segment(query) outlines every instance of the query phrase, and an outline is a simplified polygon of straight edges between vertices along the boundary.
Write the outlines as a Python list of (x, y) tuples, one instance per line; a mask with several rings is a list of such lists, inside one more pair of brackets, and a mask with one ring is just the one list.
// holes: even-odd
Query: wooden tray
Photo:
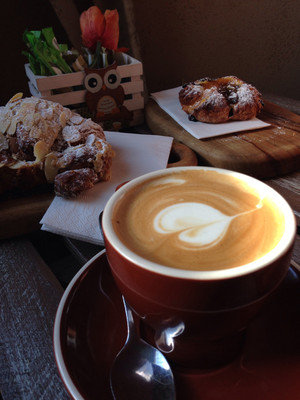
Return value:
[(147, 124), (154, 134), (169, 136), (173, 137), (178, 141), (185, 144), (196, 152), (202, 164), (229, 169), (245, 173), (260, 178), (269, 178), (281, 176), (300, 169), (300, 115), (295, 114), (282, 107), (265, 100), (265, 106), (263, 111), (258, 118), (271, 124), (271, 126), (263, 129), (219, 136), (212, 138), (199, 140), (195, 138), (186, 131), (164, 111), (158, 106), (156, 102), (150, 99), (145, 108), (145, 116)]

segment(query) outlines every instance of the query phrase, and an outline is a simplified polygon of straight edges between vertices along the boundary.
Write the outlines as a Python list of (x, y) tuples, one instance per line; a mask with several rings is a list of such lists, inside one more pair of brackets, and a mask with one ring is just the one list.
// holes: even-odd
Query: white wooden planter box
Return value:
[[(30, 92), (34, 96), (57, 102), (64, 106), (69, 107), (79, 112), (85, 104), (85, 98), (86, 90), (83, 83), (85, 76), (85, 72), (83, 71), (53, 76), (37, 76), (33, 74), (29, 64), (25, 64), (25, 68), (26, 74), (29, 79), (28, 83)], [(144, 97), (143, 95), (144, 85), (142, 77), (143, 71), (142, 63), (126, 54), (122, 53), (117, 53), (117, 61), (118, 63), (117, 70), (121, 77), (121, 84), (123, 87), (125, 95), (125, 100), (123, 104), (128, 110), (133, 112), (133, 118), (130, 122), (131, 126), (137, 125), (143, 123), (144, 117)]]

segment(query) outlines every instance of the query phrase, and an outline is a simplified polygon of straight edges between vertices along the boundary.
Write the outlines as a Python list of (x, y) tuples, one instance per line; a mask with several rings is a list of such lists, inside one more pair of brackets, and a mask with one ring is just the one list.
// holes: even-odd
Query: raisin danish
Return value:
[(17, 94), (6, 105), (0, 108), (0, 194), (12, 190), (24, 191), (45, 183), (54, 183), (54, 189), (56, 194), (67, 198), (76, 196), (81, 192), (93, 186), (96, 182), (109, 180), (113, 155), (113, 151), (107, 142), (102, 127), (90, 119), (86, 119), (57, 103), (34, 97), (22, 98), (22, 94)]
[(234, 76), (227, 76), (216, 79), (204, 78), (184, 85), (179, 93), (179, 100), (183, 110), (188, 114), (190, 120), (212, 123), (222, 123), (231, 120), (247, 120), (256, 116), (261, 110), (263, 106), (262, 96), (255, 87)]

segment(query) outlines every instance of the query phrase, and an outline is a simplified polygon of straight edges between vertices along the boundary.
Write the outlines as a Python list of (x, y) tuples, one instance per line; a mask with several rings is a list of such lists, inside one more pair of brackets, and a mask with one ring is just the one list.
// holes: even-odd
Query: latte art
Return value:
[(180, 204), (170, 206), (160, 212), (154, 219), (154, 228), (156, 232), (166, 234), (177, 233), (179, 240), (193, 246), (202, 247), (206, 246), (207, 247), (217, 244), (224, 236), (233, 218), (237, 217), (238, 215), (230, 217), (222, 213), (218, 210), (205, 204), (197, 203), (182, 203)]
[(132, 251), (151, 261), (168, 266), (182, 269), (207, 270), (230, 268), (246, 264), (260, 258), (276, 246), (282, 235), (284, 225), (282, 213), (274, 203), (266, 196), (262, 198), (258, 192), (239, 179), (230, 175), (225, 175), (212, 170), (185, 170), (147, 181), (129, 190), (116, 207), (113, 216), (113, 227), (120, 240)]

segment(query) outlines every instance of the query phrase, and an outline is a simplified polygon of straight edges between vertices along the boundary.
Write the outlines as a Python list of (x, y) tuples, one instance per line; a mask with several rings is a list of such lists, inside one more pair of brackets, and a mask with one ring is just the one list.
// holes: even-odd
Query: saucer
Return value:
[[(262, 311), (249, 327), (242, 352), (234, 362), (218, 370), (208, 371), (173, 369), (176, 384), (177, 400), (254, 400), (267, 400), (300, 399), (300, 277), (291, 267), (285, 279), (269, 301), (265, 305)], [(105, 250), (103, 250), (86, 263), (74, 277), (66, 289), (58, 307), (54, 327), (54, 353), (59, 373), (71, 397), (77, 400), (112, 399), (109, 383), (109, 373), (114, 358), (124, 343), (126, 336), (126, 324), (120, 292), (115, 284), (107, 262)]]

